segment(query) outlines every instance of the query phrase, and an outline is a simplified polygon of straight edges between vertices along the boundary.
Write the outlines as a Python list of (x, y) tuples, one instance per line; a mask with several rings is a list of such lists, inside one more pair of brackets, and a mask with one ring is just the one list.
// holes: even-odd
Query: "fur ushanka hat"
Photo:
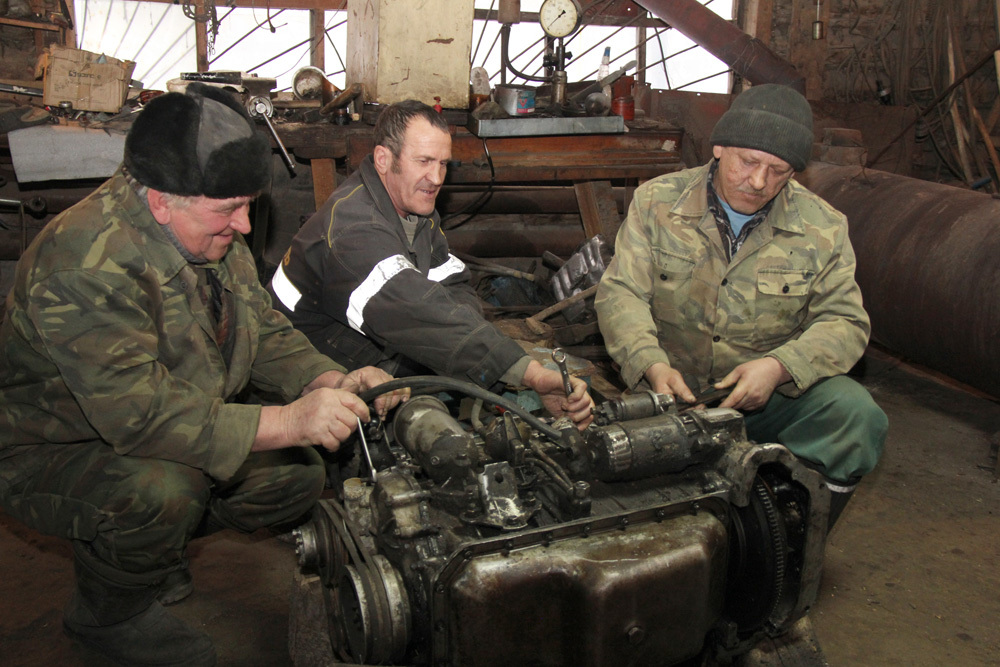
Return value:
[(221, 199), (257, 195), (269, 184), (271, 172), (271, 153), (270, 142), (263, 133), (258, 132), (248, 114), (230, 92), (198, 82), (191, 82), (183, 93), (168, 93), (155, 98), (138, 114), (126, 139), (123, 163), (132, 176), (145, 186), (166, 193), (185, 196), (203, 196)]

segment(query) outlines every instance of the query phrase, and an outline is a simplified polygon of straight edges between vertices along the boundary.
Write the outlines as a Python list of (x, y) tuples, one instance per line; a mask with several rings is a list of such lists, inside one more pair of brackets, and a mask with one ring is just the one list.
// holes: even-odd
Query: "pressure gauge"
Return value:
[(577, 0), (544, 0), (539, 10), (539, 19), (541, 27), (546, 34), (552, 37), (559, 38), (565, 37), (576, 31), (580, 24), (582, 11)]

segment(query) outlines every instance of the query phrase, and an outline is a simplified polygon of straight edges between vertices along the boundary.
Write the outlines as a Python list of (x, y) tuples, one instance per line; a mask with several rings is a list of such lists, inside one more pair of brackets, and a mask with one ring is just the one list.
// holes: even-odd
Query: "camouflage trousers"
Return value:
[(253, 453), (228, 481), (212, 479), (201, 470), (171, 461), (119, 455), (102, 442), (65, 445), (39, 445), (0, 461), (0, 503), (10, 515), (42, 533), (77, 540), (111, 572), (119, 571), (123, 581), (158, 584), (167, 573), (184, 565), (186, 544), (204, 525), (247, 532), (294, 522), (309, 511), (324, 489), (325, 471), (320, 454), (308, 447)]
[(846, 376), (834, 376), (818, 382), (796, 399), (775, 392), (763, 410), (745, 415), (748, 438), (756, 442), (779, 442), (835, 483), (851, 486), (874, 468), (881, 455), (888, 430), (888, 418), (861, 385)]

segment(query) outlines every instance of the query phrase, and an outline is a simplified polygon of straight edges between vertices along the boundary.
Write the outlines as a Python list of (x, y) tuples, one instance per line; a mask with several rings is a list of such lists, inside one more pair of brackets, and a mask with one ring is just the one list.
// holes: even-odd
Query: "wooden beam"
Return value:
[(0, 16), (0, 24), (10, 25), (20, 27), (49, 31), (58, 31), (62, 29), (59, 25), (47, 22), (23, 20), (4, 16)]
[(621, 222), (616, 203), (612, 194), (611, 184), (608, 180), (579, 182), (574, 184), (585, 234), (588, 239), (600, 233), (608, 243), (613, 244)]
[(311, 41), (310, 52), (310, 65), (316, 67), (326, 73), (325, 58), (325, 46), (326, 42), (325, 27), (325, 11), (313, 9), (310, 12), (310, 37)]
[[(789, 60), (804, 77), (806, 84), (806, 97), (810, 100), (818, 100), (823, 98), (824, 70), (828, 53), (826, 38), (815, 40), (813, 36), (813, 24), (816, 19), (816, 0), (795, 0), (792, 4), (792, 18), (789, 30)], [(823, 2), (821, 6), (820, 20), (825, 23), (827, 19), (827, 3)]]
[(311, 161), (315, 207), (317, 211), (325, 202), (337, 187), (337, 175), (334, 160), (329, 158), (312, 159)]
[(770, 45), (772, 28), (773, 0), (748, 0), (745, 4), (741, 4), (743, 11), (742, 19), (743, 23), (742, 30), (765, 45)]
[[(348, 9), (348, 0), (279, 0), (269, 3), (270, 9), (300, 9), (322, 11), (343, 11)], [(595, 18), (584, 17), (583, 24), (617, 27), (621, 26), (662, 28), (668, 25), (659, 19), (651, 17), (637, 19), (624, 16), (602, 16)], [(241, 8), (260, 9), (261, 4), (260, 0), (234, 0), (226, 5)], [(497, 15), (496, 10), (476, 9), (473, 17), (477, 20), (489, 20), (496, 21)], [(520, 23), (538, 23), (538, 12), (520, 12)], [(140, 0), (150, 2), (160, 2), (168, 4), (177, 4), (176, 0)]]
[[(303, 9), (307, 10), (330, 11), (346, 10), (348, 0), (282, 0), (278, 2), (272, 2), (268, 5), (272, 10), (281, 9)], [(231, 3), (227, 1), (226, 6), (255, 9), (261, 9), (262, 3), (258, 0), (235, 0)], [(159, 2), (169, 4), (178, 4), (176, 0), (136, 0), (146, 2)]]
[[(209, 70), (208, 47), (208, 40), (207, 23), (203, 21), (195, 21), (196, 50), (196, 72), (205, 72)], [(204, 0), (195, 0), (195, 13), (202, 16), (205, 12), (205, 4)]]

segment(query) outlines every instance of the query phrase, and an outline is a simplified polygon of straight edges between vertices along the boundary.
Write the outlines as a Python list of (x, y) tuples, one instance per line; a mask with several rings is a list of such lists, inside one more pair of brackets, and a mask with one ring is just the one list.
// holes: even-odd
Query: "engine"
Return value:
[(310, 522), (295, 531), (299, 564), (322, 611), (318, 622), (334, 663), (479, 666), (544, 665), (672, 665), (692, 661), (729, 661), (766, 637), (779, 635), (806, 613), (818, 593), (830, 496), (821, 478), (780, 445), (748, 442), (740, 413), (720, 408), (679, 410), (671, 397), (650, 393), (630, 395), (604, 403), (596, 411), (594, 424), (581, 434), (567, 419), (548, 423), (508, 400), (464, 383), (441, 385), (442, 378), (410, 378), (408, 382), (467, 392), (477, 400), (450, 407), (436, 395), (413, 395), (387, 422), (368, 425), (338, 499), (322, 499)]

